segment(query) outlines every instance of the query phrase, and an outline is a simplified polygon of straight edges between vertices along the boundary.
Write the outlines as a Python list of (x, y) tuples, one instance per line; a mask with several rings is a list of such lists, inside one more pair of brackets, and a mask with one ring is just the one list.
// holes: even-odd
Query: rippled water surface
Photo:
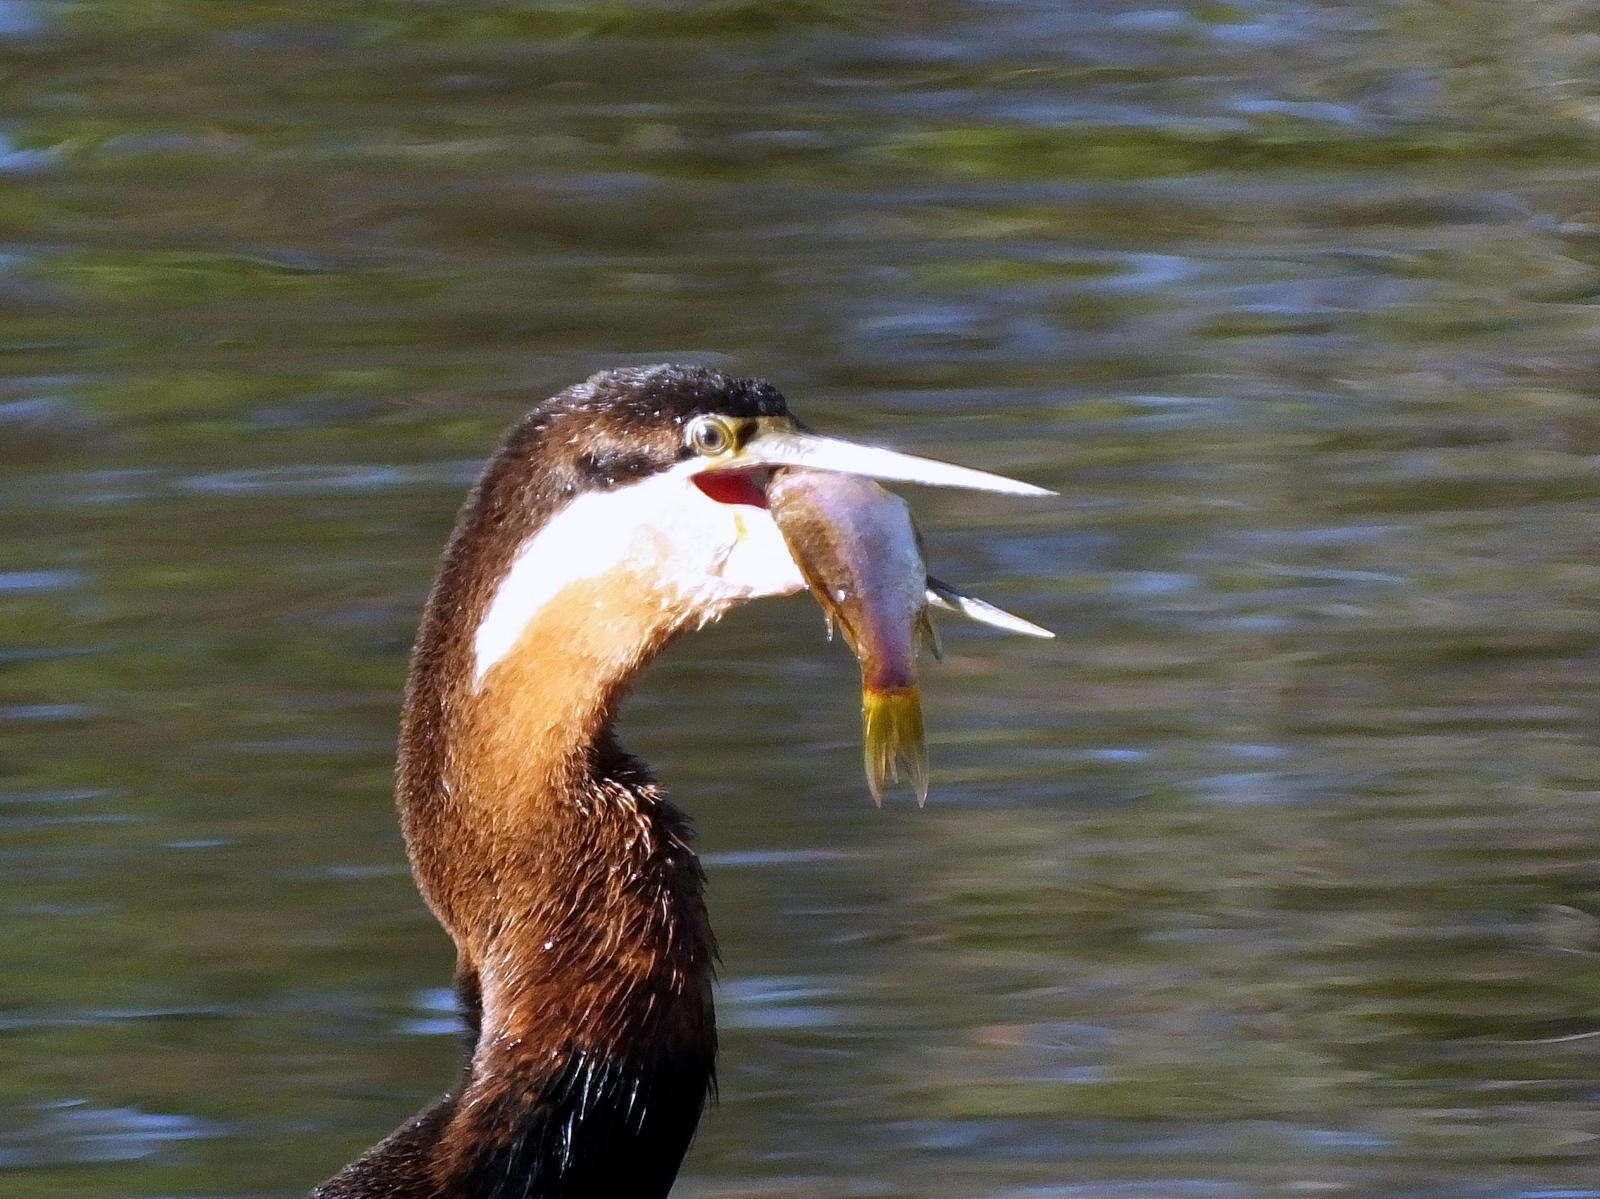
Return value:
[(1600, 670), (1595, 637), (1600, 578), (1600, 7), (1577, 0), (1191, 3), (1031, 0), (512, 3), (3, 0), (0, 37), (0, 1195), (44, 1199), (295, 1196), (444, 1087), (457, 1054), (446, 942), (413, 892), (389, 805), (394, 722), (408, 643), (442, 537), (483, 453), (530, 402), (605, 365), (687, 358), (772, 377), (814, 425), (1045, 482), (1062, 498), (1033, 504), (939, 492), (913, 496), (941, 572), (1060, 630), (1049, 645), (954, 628), (928, 678), (937, 780), (928, 808), (870, 806), (858, 768), (852, 666), (804, 597), (747, 610), (663, 661), (628, 712), (629, 734), (698, 819), (724, 957), (722, 1090), (675, 1195), (788, 1199), (1590, 1199), (1600, 1195)]

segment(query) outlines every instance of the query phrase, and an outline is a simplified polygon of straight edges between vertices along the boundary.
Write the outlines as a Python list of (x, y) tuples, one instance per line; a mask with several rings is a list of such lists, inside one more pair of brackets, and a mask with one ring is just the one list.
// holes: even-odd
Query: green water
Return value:
[(629, 736), (698, 819), (724, 958), (722, 1091), (674, 1194), (689, 1199), (1583, 1199), (1600, 1196), (1600, 375), (1600, 6), (1575, 0), (1197, 3), (1007, 0), (538, 4), (3, 0), (0, 43), (0, 1195), (25, 1199), (296, 1196), (444, 1087), (455, 1066), (446, 943), (413, 893), (389, 805), (394, 722), (408, 643), (443, 535), (482, 454), (530, 402), (605, 365), (687, 358), (773, 378), (812, 424), (1059, 487), (1045, 504), (928, 491), (912, 496), (940, 572), (1061, 631), (1048, 645), (946, 626), (947, 661), (928, 671), (934, 798), (873, 810), (859, 773), (853, 667), (804, 597), (748, 609), (663, 661), (628, 712)]

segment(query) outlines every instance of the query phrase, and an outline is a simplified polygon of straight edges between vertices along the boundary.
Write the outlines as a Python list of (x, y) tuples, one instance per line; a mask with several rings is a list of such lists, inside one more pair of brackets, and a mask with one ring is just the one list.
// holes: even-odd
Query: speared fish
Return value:
[(929, 792), (926, 742), (916, 665), (918, 646), (926, 644), (937, 657), (938, 643), (927, 611), (933, 605), (1003, 629), (1032, 636), (1053, 637), (1051, 632), (962, 592), (927, 575), (921, 540), (904, 500), (861, 476), (799, 468), (778, 469), (767, 488), (767, 502), (793, 558), (824, 611), (831, 631), (836, 626), (861, 665), (865, 771), (873, 799), (880, 804), (886, 785), (903, 774), (922, 804)]

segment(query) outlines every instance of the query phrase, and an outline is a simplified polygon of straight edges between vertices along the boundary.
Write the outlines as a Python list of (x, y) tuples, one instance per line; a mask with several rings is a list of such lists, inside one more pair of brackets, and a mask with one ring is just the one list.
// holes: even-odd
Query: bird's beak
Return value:
[(926, 599), (929, 605), (962, 615), (973, 621), (1010, 633), (1051, 640), (1056, 636), (1054, 632), (995, 605), (963, 592), (929, 575), (926, 580)]
[(921, 542), (904, 501), (870, 480), (968, 488), (1017, 495), (1051, 495), (1046, 489), (994, 474), (809, 433), (780, 417), (743, 422), (734, 448), (702, 468), (695, 482), (714, 499), (767, 506), (795, 564), (834, 625), (840, 628), (861, 665), (865, 758), (869, 785), (876, 801), (902, 764), (920, 802), (927, 794), (926, 754), (915, 662), (919, 640), (938, 650), (926, 609), (936, 605), (1009, 631), (1048, 637), (1050, 632), (927, 577)]
[(749, 470), (757, 468), (798, 467), (854, 475), (885, 481), (980, 490), (1016, 495), (1045, 496), (1055, 494), (1047, 489), (999, 475), (880, 448), (816, 435), (800, 430), (785, 418), (762, 418), (753, 422), (754, 428), (740, 448), (725, 459), (709, 466), (707, 470)]
[[(707, 476), (721, 476), (727, 489), (713, 494), (765, 506), (766, 475), (780, 467), (804, 468), (887, 481), (981, 490), (1024, 496), (1052, 496), (1056, 492), (1008, 477), (885, 449), (812, 434), (799, 428), (787, 417), (749, 419), (739, 446), (731, 453), (702, 467), (702, 480), (712, 492)], [(1052, 639), (1055, 633), (929, 576), (926, 582), (927, 604), (1013, 634)]]

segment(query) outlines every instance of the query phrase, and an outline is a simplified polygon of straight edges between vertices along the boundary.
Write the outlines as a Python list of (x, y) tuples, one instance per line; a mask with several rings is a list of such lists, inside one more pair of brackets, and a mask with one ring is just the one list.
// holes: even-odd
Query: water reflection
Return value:
[(816, 425), (1060, 487), (1061, 503), (1034, 509), (937, 492), (915, 497), (942, 572), (1059, 630), (1049, 649), (954, 630), (929, 686), (937, 789), (927, 811), (871, 808), (858, 778), (852, 668), (804, 600), (743, 613), (666, 660), (629, 711), (630, 735), (699, 818), (725, 960), (723, 1092), (676, 1193), (689, 1197), (1552, 1199), (1595, 1195), (1594, 1056), (1600, 1049), (1594, 649), (1599, 429), (1592, 365), (1598, 283), (1593, 15), (1583, 3), (1216, 4), (723, 2), (691, 5), (34, 3), (0, 3), (8, 118), (0, 145), (0, 764), (0, 955), (0, 1195), (294, 1195), (427, 1099), (454, 1067), (446, 949), (408, 882), (387, 802), (404, 653), (439, 544), (481, 454), (528, 401), (605, 365), (686, 358), (771, 375)]

